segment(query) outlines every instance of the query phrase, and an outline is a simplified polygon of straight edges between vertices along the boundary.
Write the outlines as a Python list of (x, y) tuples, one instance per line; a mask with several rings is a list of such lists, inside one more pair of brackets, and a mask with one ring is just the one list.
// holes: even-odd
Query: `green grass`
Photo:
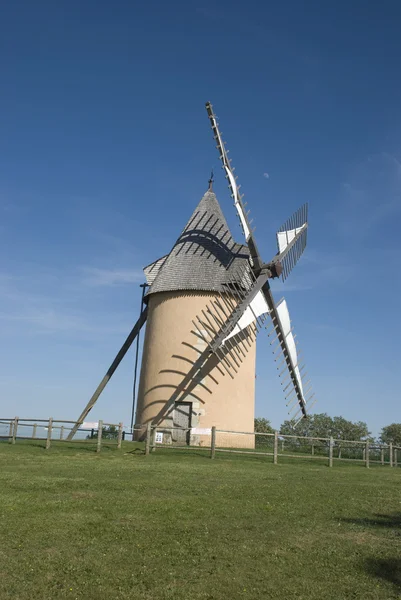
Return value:
[(110, 446), (96, 456), (93, 445), (54, 445), (46, 452), (41, 445), (18, 442), (15, 446), (0, 442), (0, 598), (54, 600), (63, 599), (208, 600), (263, 599), (268, 598), (318, 600), (358, 598), (387, 600), (401, 597), (401, 569), (400, 552), (401, 514), (400, 469), (376, 466), (368, 470), (361, 465), (336, 463), (332, 470), (321, 462), (304, 459), (282, 459), (281, 464), (274, 466), (270, 458), (223, 454), (217, 454), (215, 462), (209, 459), (207, 453), (160, 449), (146, 459), (140, 452), (130, 453), (132, 445), (126, 442), (121, 452)]

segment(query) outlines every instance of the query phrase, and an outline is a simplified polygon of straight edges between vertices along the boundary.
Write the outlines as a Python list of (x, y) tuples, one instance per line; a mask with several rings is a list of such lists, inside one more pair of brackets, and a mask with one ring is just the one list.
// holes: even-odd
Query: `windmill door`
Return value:
[(180, 443), (189, 444), (190, 437), (191, 417), (192, 407), (192, 403), (188, 402), (181, 402), (175, 404), (173, 423), (173, 427), (178, 428), (174, 430), (173, 441)]

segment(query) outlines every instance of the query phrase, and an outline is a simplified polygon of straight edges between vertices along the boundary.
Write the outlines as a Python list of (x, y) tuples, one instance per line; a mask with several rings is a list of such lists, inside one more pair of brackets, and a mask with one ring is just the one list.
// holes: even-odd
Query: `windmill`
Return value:
[[(212, 426), (231, 431), (253, 431), (256, 337), (261, 328), (267, 328), (291, 419), (295, 423), (307, 415), (314, 397), (299, 360), (300, 355), (285, 299), (274, 302), (269, 280), (280, 277), (285, 281), (305, 249), (307, 238), (307, 205), (302, 206), (277, 232), (278, 253), (268, 262), (264, 262), (258, 250), (248, 214), (211, 105), (207, 102), (206, 109), (244, 237), (243, 244), (234, 241), (213, 189), (212, 177), (208, 188), (170, 252), (144, 268), (148, 288), (139, 318), (69, 435), (71, 439), (90, 411), (143, 326), (147, 322), (143, 351), (135, 422), (145, 427), (148, 421), (158, 426), (192, 428), (200, 432)], [(178, 433), (169, 435), (172, 442), (184, 434)]]

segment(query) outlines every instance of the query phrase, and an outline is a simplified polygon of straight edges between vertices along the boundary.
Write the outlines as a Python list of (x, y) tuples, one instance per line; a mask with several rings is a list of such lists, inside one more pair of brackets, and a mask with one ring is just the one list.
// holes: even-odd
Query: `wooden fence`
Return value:
[[(112, 443), (116, 444), (119, 450), (121, 446), (124, 434), (122, 421), (118, 424), (104, 422), (100, 419), (97, 424), (97, 428), (87, 429), (79, 429), (86, 433), (90, 439), (79, 439), (67, 440), (68, 433), (75, 426), (75, 421), (57, 420), (51, 417), (48, 419), (30, 419), (15, 417), (12, 419), (0, 419), (0, 424), (8, 429), (8, 435), (0, 435), (0, 438), (7, 439), (7, 437), (10, 444), (15, 444), (19, 440), (40, 440), (45, 441), (45, 446), (46, 450), (50, 449), (52, 442), (85, 443), (94, 439), (94, 433), (96, 430), (96, 452), (100, 452), (103, 444), (108, 444)], [(116, 434), (115, 438), (107, 439), (103, 437), (104, 432), (103, 428), (109, 426), (116, 427)], [(38, 428), (46, 430), (46, 437), (41, 437), (38, 433)]]
[[(241, 432), (220, 430), (215, 427), (205, 430), (155, 427), (148, 423), (146, 435), (145, 454), (153, 452), (158, 448), (205, 450), (210, 452), (210, 458), (214, 459), (217, 453), (227, 453), (248, 455), (271, 456), (274, 464), (278, 464), (280, 458), (308, 458), (318, 460), (327, 460), (328, 466), (332, 468), (335, 461), (346, 461), (363, 463), (368, 469), (371, 464), (387, 465), (391, 467), (397, 467), (399, 454), (401, 447), (391, 444), (379, 444), (366, 441), (343, 440), (343, 439), (308, 437), (292, 435), (282, 435), (278, 432), (270, 433)], [(185, 443), (169, 443), (157, 442), (158, 433), (167, 435), (170, 440), (174, 431), (186, 432), (189, 441)], [(196, 444), (192, 441), (195, 436)], [(240, 443), (243, 436), (243, 444)]]
[[(211, 459), (215, 459), (217, 453), (226, 453), (272, 457), (274, 464), (278, 464), (280, 458), (308, 458), (316, 460), (327, 460), (329, 467), (333, 467), (334, 461), (349, 461), (363, 463), (368, 469), (371, 464), (386, 465), (397, 468), (401, 447), (391, 444), (379, 444), (366, 441), (342, 440), (331, 438), (308, 437), (275, 433), (261, 433), (218, 430), (215, 426), (209, 429), (160, 427), (149, 424), (145, 425), (135, 425), (134, 429), (143, 434), (145, 456), (159, 448), (172, 449), (203, 450), (208, 452)], [(68, 432), (76, 425), (74, 421), (47, 419), (28, 419), (16, 417), (0, 420), (0, 425), (8, 430), (4, 436), (0, 434), (0, 438), (8, 440), (10, 444), (14, 444), (19, 440), (44, 440), (46, 450), (50, 449), (52, 442), (68, 442), (75, 443), (96, 442), (96, 452), (100, 452), (102, 445), (112, 443), (120, 450), (126, 434), (133, 436), (133, 431), (125, 432), (122, 423), (115, 424), (99, 421), (96, 428), (78, 430), (85, 432), (90, 439), (79, 439), (67, 440)], [(116, 438), (108, 439), (103, 438), (103, 427), (111, 426), (116, 428)], [(46, 436), (41, 438), (38, 434), (38, 428), (46, 430)]]

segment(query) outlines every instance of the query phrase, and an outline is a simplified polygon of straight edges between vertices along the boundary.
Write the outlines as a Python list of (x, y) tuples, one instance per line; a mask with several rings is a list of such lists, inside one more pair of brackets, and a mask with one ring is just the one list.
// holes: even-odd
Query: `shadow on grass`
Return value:
[(164, 458), (168, 457), (172, 457), (176, 458), (180, 457), (184, 459), (190, 457), (198, 458), (210, 460), (210, 450), (205, 448), (206, 449), (197, 448), (195, 449), (188, 447), (188, 449), (183, 448), (179, 449), (172, 446), (169, 448), (161, 447), (157, 448), (155, 452), (151, 452), (151, 455), (155, 456), (159, 456)]
[(17, 438), (16, 445), (31, 448), (36, 448), (45, 450), (46, 446), (46, 441), (38, 440), (39, 441), (31, 440), (33, 441), (27, 440), (23, 440), (23, 442), (20, 441), (19, 442)]
[[(397, 592), (401, 591), (401, 558), (381, 558), (371, 557), (366, 559), (363, 564), (363, 568), (370, 576), (387, 581), (393, 585)], [(373, 518), (358, 519), (344, 518), (340, 521), (368, 528), (387, 528), (393, 530), (397, 530), (398, 535), (401, 530), (401, 513), (396, 513), (391, 515), (379, 514), (374, 515)]]
[(369, 527), (373, 527), (382, 528), (380, 527), (395, 529), (401, 529), (401, 513), (396, 513), (392, 515), (376, 514), (373, 518), (359, 519), (345, 518), (341, 518), (342, 522)]
[[(46, 442), (40, 441), (37, 442), (33, 441), (24, 441), (23, 446), (29, 448), (37, 448), (44, 451), (49, 454), (53, 453), (74, 452), (80, 452), (97, 453), (97, 445), (90, 442), (81, 441), (83, 442), (71, 442), (56, 440), (52, 440), (50, 448), (46, 451)], [(104, 453), (114, 452), (117, 449), (111, 445), (103, 444), (101, 450)]]
[(401, 591), (401, 559), (396, 558), (380, 559), (370, 558), (365, 561), (365, 569), (369, 575), (373, 576), (380, 579), (383, 579), (393, 584), (397, 591)]
[(127, 454), (136, 455), (145, 455), (145, 450), (142, 448), (137, 447), (130, 450), (125, 451), (124, 454), (129, 455)]

